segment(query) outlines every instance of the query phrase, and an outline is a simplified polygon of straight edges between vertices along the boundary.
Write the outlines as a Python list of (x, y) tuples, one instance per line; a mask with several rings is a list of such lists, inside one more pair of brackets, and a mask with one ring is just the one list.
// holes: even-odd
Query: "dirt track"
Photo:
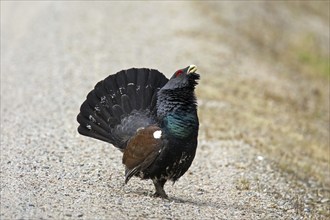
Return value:
[[(256, 63), (255, 57), (248, 56), (249, 47), (242, 48), (243, 55), (231, 44), (234, 38), (228, 39), (228, 43), (217, 40), (218, 36), (234, 37), (233, 29), (227, 29), (216, 20), (217, 8), (208, 7), (191, 2), (150, 3), (112, 2), (107, 3), (77, 2), (58, 3), (54, 2), (1, 2), (1, 183), (1, 219), (128, 219), (158, 218), (181, 219), (277, 219), (326, 218), (329, 214), (329, 189), (313, 179), (302, 180), (293, 175), (278, 168), (278, 164), (272, 156), (258, 148), (256, 142), (246, 141), (244, 137), (256, 135), (241, 130), (237, 133), (232, 127), (241, 126), (239, 119), (245, 108), (235, 111), (235, 101), (210, 99), (218, 95), (230, 97), (229, 93), (220, 89), (221, 83), (236, 85), (233, 79), (242, 82), (235, 94), (244, 104), (244, 92), (257, 90), (260, 82), (267, 78), (267, 86), (277, 82), (280, 86), (274, 86), (278, 99), (286, 85), (274, 74), (280, 68), (271, 69), (265, 64)], [(154, 190), (151, 181), (144, 181), (134, 178), (128, 185), (124, 185), (124, 169), (121, 163), (121, 153), (108, 144), (78, 135), (76, 131), (77, 123), (75, 118), (85, 97), (97, 82), (108, 75), (129, 67), (144, 67), (155, 68), (169, 76), (177, 69), (195, 63), (202, 77), (198, 92), (200, 104), (201, 127), (198, 152), (191, 168), (174, 186), (169, 183), (164, 187), (171, 200), (154, 199), (150, 196)], [(228, 20), (236, 18), (230, 15), (236, 9), (231, 5), (220, 5), (228, 8), (221, 11)], [(323, 84), (316, 84), (321, 97), (326, 89)], [(316, 129), (329, 131), (326, 125), (317, 122)], [(242, 83), (257, 80), (255, 89)], [(261, 130), (262, 136), (272, 136), (267, 130)], [(319, 137), (324, 144), (328, 134)], [(211, 16), (210, 20), (205, 19), (204, 12)], [(328, 185), (329, 176), (325, 176), (325, 185)], [(219, 120), (209, 119), (210, 113)], [(230, 117), (221, 121), (222, 114)], [(236, 120), (227, 119), (237, 116)]]

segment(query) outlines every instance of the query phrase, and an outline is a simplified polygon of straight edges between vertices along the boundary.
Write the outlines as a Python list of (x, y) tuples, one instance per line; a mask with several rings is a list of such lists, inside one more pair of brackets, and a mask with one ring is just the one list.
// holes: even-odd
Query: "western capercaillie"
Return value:
[(197, 113), (197, 104), (194, 90), (200, 77), (196, 72), (197, 68), (194, 64), (175, 72), (169, 80), (157, 70), (144, 68), (123, 70), (98, 82), (93, 90), (88, 94), (87, 98), (81, 106), (77, 119), (79, 123), (78, 132), (83, 135), (95, 138), (110, 143), (123, 152), (122, 160), (125, 167), (125, 184), (132, 176), (137, 176), (143, 179), (152, 179), (156, 189), (155, 196), (167, 198), (163, 185), (169, 180), (176, 181), (188, 170), (194, 158), (196, 153), (199, 124)]

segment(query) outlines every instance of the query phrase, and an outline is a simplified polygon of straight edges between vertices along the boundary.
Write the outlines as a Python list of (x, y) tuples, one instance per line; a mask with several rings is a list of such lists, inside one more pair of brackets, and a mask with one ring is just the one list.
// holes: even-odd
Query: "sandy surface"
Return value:
[[(151, 181), (144, 181), (134, 178), (124, 186), (124, 169), (121, 163), (121, 153), (108, 144), (78, 135), (76, 118), (80, 105), (96, 83), (110, 74), (129, 67), (154, 67), (169, 76), (177, 69), (193, 63), (199, 67), (202, 78), (207, 78), (212, 65), (216, 63), (220, 66), (236, 56), (226, 44), (215, 44), (211, 34), (208, 41), (198, 33), (223, 32), (215, 23), (207, 24), (195, 4), (189, 2), (153, 3), (112, 3), (70, 2), (65, 3), (47, 2), (1, 2), (1, 174), (1, 219), (136, 219), (151, 218), (174, 219), (299, 219), (304, 217), (321, 218), (317, 213), (318, 207), (310, 206), (308, 191), (313, 182), (298, 184), (274, 168), (271, 159), (257, 151), (255, 147), (240, 140), (208, 140), (204, 130), (209, 125), (201, 123), (201, 133), (196, 158), (190, 170), (174, 185), (166, 184), (165, 189), (171, 200), (164, 200), (151, 197), (154, 189)], [(206, 108), (223, 108), (223, 103), (199, 101)], [(322, 199), (319, 204), (325, 204), (329, 201)], [(221, 54), (222, 59), (215, 58), (215, 54)]]

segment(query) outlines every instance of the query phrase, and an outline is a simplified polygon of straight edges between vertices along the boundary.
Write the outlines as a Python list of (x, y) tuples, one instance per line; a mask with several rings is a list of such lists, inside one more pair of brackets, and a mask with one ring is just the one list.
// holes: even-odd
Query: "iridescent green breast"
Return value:
[(175, 137), (182, 139), (189, 137), (192, 134), (198, 129), (198, 121), (197, 117), (195, 113), (179, 114), (170, 113), (164, 117), (164, 124), (166, 129), (168, 133)]

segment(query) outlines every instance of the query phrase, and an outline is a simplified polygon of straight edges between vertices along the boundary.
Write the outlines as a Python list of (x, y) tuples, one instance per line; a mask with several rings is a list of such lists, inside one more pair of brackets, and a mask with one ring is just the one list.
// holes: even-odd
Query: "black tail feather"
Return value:
[(137, 103), (135, 98), (133, 98), (133, 97), (137, 97), (136, 90), (136, 86), (131, 83), (129, 83), (127, 87), (127, 95), (128, 97), (132, 97), (130, 100), (130, 105), (132, 109), (138, 109), (137, 107)]
[(87, 98), (81, 106), (79, 115), (77, 116), (77, 120), (80, 124), (78, 131), (81, 134), (111, 143), (118, 148), (123, 148), (124, 144), (127, 140), (139, 126), (149, 125), (154, 120), (152, 114), (156, 106), (157, 95), (157, 91), (166, 84), (168, 80), (163, 74), (156, 70), (152, 70), (144, 68), (140, 69), (132, 68), (133, 69), (124, 70), (109, 76), (105, 79), (97, 83), (94, 89), (87, 96)]
[(83, 109), (83, 111), (81, 111), (80, 115), (84, 117), (84, 118), (89, 120), (93, 124), (95, 124), (102, 128), (102, 129), (106, 131), (109, 130), (107, 122), (105, 121), (104, 120), (101, 116), (91, 109), (91, 108), (86, 101), (85, 103), (82, 104), (81, 109)]
[[(78, 128), (78, 132), (83, 135), (90, 136), (92, 136), (98, 139), (112, 143), (112, 138), (108, 136), (108, 133), (103, 129), (99, 126), (97, 124), (93, 123), (86, 118), (81, 114), (80, 113), (77, 117), (77, 121), (81, 124)], [(86, 125), (84, 126), (81, 125)]]
[(135, 83), (136, 81), (137, 76), (136, 73), (136, 68), (130, 68), (132, 69), (125, 70), (127, 81), (129, 83)]
[(125, 114), (127, 114), (131, 113), (132, 109), (133, 110), (130, 103), (130, 99), (128, 95), (125, 94), (121, 96), (121, 105), (123, 109)]
[(113, 105), (112, 109), (114, 114), (114, 118), (116, 118), (120, 120), (121, 117), (124, 113), (120, 105), (116, 104), (114, 105)]

